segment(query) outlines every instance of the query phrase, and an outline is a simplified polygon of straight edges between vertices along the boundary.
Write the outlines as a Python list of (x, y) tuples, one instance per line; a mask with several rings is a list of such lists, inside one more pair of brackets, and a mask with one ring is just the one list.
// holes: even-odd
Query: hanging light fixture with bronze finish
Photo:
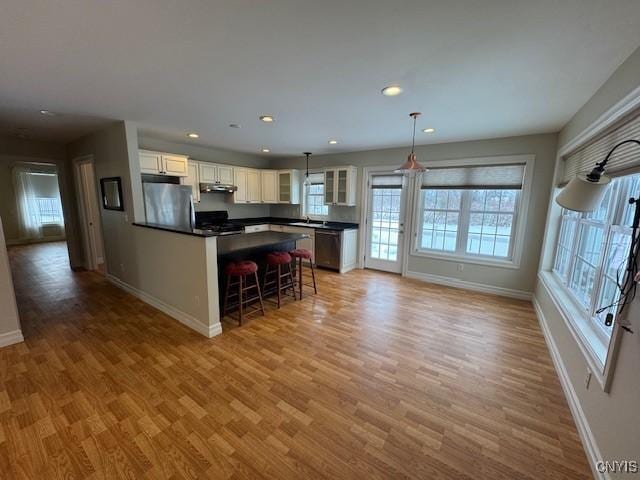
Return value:
[(303, 156), (304, 154), (306, 158), (306, 171), (304, 183), (305, 187), (309, 187), (311, 184), (311, 180), (309, 176), (309, 156), (313, 153), (309, 152), (303, 152)]
[(406, 162), (394, 171), (397, 173), (401, 173), (407, 175), (411, 175), (427, 171), (428, 170), (419, 163), (418, 163), (416, 154), (414, 153), (415, 143), (415, 139), (416, 125), (417, 117), (422, 114), (419, 112), (412, 112), (409, 116), (413, 118), (413, 130), (412, 145), (411, 152)]

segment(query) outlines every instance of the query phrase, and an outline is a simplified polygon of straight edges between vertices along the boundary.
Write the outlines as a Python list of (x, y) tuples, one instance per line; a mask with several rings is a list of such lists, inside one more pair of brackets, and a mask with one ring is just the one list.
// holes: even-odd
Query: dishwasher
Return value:
[(337, 230), (325, 230), (317, 229), (315, 233), (315, 256), (316, 266), (336, 270), (340, 270), (342, 232)]

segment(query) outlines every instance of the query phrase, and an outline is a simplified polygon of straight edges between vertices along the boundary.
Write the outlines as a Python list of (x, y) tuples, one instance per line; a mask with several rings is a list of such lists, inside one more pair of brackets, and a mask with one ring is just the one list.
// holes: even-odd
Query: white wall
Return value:
[(118, 122), (109, 127), (71, 143), (67, 147), (69, 159), (87, 155), (93, 155), (97, 189), (101, 177), (122, 177), (124, 212), (100, 209), (102, 223), (106, 271), (112, 280), (185, 324), (206, 335), (220, 333), (217, 306), (217, 289), (214, 296), (210, 286), (213, 277), (217, 279), (217, 265), (209, 260), (211, 252), (215, 260), (215, 245), (210, 245), (202, 238), (150, 229), (133, 225), (133, 221), (144, 221), (144, 212), (138, 155), (137, 132), (134, 124), (127, 122)]
[(0, 343), (0, 347), (23, 341), (15, 298), (13, 283), (9, 263), (2, 224), (2, 219), (0, 219), (0, 307)]
[[(640, 297), (636, 298), (628, 312), (628, 316), (636, 335), (623, 334), (610, 392), (606, 394), (597, 382), (592, 381), (589, 388), (585, 388), (584, 381), (588, 365), (568, 327), (540, 282), (536, 288), (535, 295), (550, 335), (550, 342), (556, 345), (561, 364), (566, 372), (565, 379), (581, 414), (576, 423), (583, 423), (586, 430), (586, 446), (592, 445), (594, 450), (600, 452), (601, 460), (640, 460)], [(562, 142), (560, 150), (593, 124), (620, 101), (640, 86), (640, 48), (625, 62), (577, 114), (563, 130), (560, 135)], [(552, 207), (546, 230), (547, 238), (542, 265), (542, 269), (549, 269), (552, 262), (557, 228), (557, 208)], [(611, 478), (631, 478), (636, 476), (620, 474)]]
[[(527, 293), (532, 292), (534, 288), (554, 167), (557, 142), (557, 134), (546, 134), (474, 141), (417, 146), (416, 151), (419, 161), (436, 162), (442, 160), (506, 155), (535, 154), (535, 167), (524, 241), (522, 262), (519, 269), (512, 269), (466, 263), (462, 272), (458, 271), (458, 264), (465, 262), (436, 259), (410, 255), (410, 271), (433, 275)], [(358, 186), (357, 201), (360, 202), (361, 194), (360, 189), (364, 166), (388, 166), (392, 169), (404, 162), (408, 153), (408, 147), (393, 149), (315, 156), (310, 159), (310, 169), (317, 169), (328, 166), (353, 165), (358, 167)], [(354, 207), (330, 207), (330, 219), (338, 221), (360, 222), (360, 206)], [(280, 168), (300, 168), (303, 162), (300, 158), (274, 160), (271, 167)], [(293, 216), (299, 211), (297, 207), (272, 207), (272, 216)]]

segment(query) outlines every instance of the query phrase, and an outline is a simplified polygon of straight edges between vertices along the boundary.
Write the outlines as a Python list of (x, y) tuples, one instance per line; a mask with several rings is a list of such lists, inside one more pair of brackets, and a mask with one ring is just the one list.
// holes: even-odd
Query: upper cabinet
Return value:
[(149, 174), (162, 175), (181, 177), (188, 177), (188, 157), (179, 155), (161, 153), (141, 150), (139, 153), (139, 160), (141, 173)]
[(261, 186), (260, 171), (255, 169), (240, 167), (236, 167), (233, 169), (234, 173), (234, 183), (238, 190), (234, 192), (234, 203), (261, 203)]
[(282, 170), (277, 173), (278, 196), (277, 203), (296, 204), (300, 204), (300, 176), (298, 170)]
[(260, 171), (255, 169), (247, 169), (247, 203), (262, 203), (261, 186)]
[(261, 203), (278, 203), (278, 172), (275, 170), (260, 170), (261, 186)]
[(324, 187), (325, 191), (325, 204), (329, 205), (348, 206), (356, 206), (357, 168), (353, 166), (337, 167), (325, 170), (325, 183)]
[(230, 166), (226, 165), (215, 164), (204, 162), (200, 162), (200, 182), (205, 183), (227, 185), (235, 185), (234, 174), (234, 168)]

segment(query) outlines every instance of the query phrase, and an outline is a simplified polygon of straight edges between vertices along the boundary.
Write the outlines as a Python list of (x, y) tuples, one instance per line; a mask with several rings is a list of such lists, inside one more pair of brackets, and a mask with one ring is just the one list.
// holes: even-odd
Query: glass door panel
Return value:
[(338, 173), (337, 182), (338, 187), (337, 190), (337, 204), (347, 204), (347, 180), (348, 170), (338, 170), (337, 175)]
[(334, 204), (334, 194), (335, 176), (335, 172), (332, 170), (326, 170), (325, 173), (325, 182), (324, 189), (325, 187), (324, 200), (324, 204)]

